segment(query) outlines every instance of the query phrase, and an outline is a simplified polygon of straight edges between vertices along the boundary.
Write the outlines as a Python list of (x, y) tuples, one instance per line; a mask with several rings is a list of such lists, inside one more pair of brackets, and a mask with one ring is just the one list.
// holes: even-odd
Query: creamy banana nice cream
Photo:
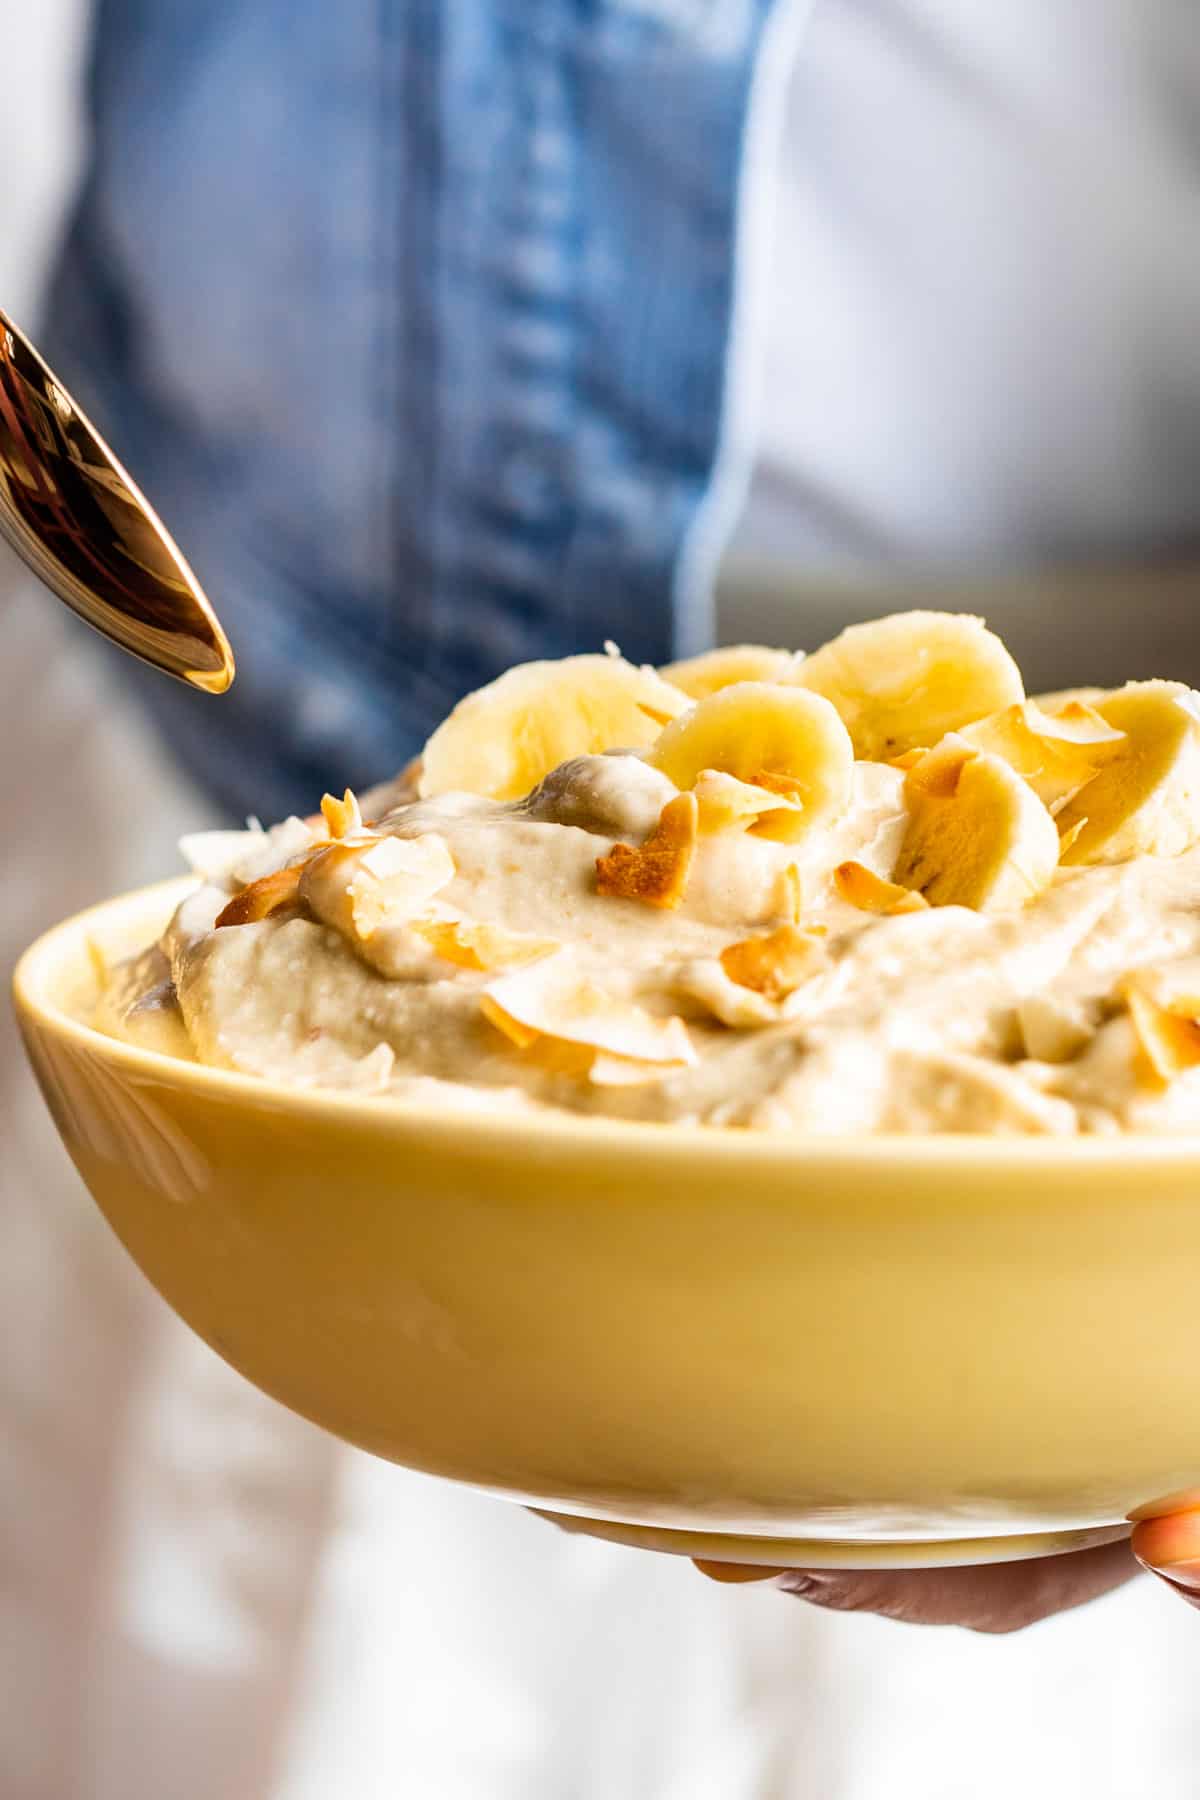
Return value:
[(292, 1086), (337, 1089), (473, 1110), (559, 1109), (637, 1119), (806, 1132), (1100, 1133), (1187, 1130), (1200, 1126), (1200, 696), (1167, 680), (1028, 700), (1014, 660), (978, 619), (914, 612), (854, 628), (810, 656), (744, 645), (654, 672), (609, 653), (520, 666), (462, 702), (430, 740), (414, 770), (364, 800), (326, 796), (319, 814), (262, 831), (204, 834), (183, 842), (199, 881), (158, 944), (107, 973), (96, 1022), (119, 1037)]

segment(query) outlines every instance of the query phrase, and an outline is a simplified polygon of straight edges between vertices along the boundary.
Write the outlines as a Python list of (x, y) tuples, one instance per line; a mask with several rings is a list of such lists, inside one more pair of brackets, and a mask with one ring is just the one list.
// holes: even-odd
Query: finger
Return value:
[[(979, 1567), (882, 1571), (789, 1570), (774, 1576), (780, 1588), (827, 1610), (870, 1613), (906, 1623), (962, 1626), (985, 1633), (1011, 1632), (1097, 1598), (1130, 1580), (1138, 1565), (1125, 1541), (1075, 1553)], [(770, 1579), (773, 1572), (708, 1564), (701, 1571), (718, 1580)]]
[(1139, 1561), (1191, 1604), (1200, 1608), (1200, 1511), (1188, 1511), (1145, 1520), (1135, 1527), (1132, 1539), (1132, 1548)]
[(694, 1565), (699, 1572), (714, 1582), (731, 1585), (761, 1582), (775, 1579), (789, 1573), (785, 1569), (755, 1565), (723, 1563), (701, 1559), (693, 1559)]

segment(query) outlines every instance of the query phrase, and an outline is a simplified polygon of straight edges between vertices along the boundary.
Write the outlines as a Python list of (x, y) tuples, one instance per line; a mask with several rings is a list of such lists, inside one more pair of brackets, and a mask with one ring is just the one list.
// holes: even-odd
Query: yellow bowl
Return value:
[(135, 1261), (180, 1315), (229, 1362), (274, 1397), (354, 1444), (414, 1468), (473, 1484), (618, 1541), (745, 1561), (862, 1566), (985, 1560), (1074, 1546), (1121, 1533), (1130, 1510), (1200, 1486), (1200, 1141), (902, 1138), (825, 1141), (574, 1119), (472, 1115), (282, 1087), (128, 1047), (91, 1030), (89, 936), (116, 952), (148, 942), (187, 887), (179, 882), (114, 901), (51, 930), (21, 960), (14, 988), (27, 1046), (60, 1133), (86, 1183)]

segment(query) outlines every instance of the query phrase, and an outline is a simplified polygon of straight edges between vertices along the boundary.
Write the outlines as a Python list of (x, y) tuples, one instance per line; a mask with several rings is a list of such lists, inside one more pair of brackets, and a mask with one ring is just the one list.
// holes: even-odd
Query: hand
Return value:
[(1074, 1553), (976, 1567), (882, 1571), (784, 1570), (701, 1562), (695, 1566), (709, 1578), (723, 1582), (774, 1581), (780, 1589), (831, 1611), (872, 1613), (907, 1623), (957, 1625), (985, 1633), (1009, 1633), (1089, 1602), (1127, 1583), (1144, 1565), (1191, 1604), (1200, 1608), (1200, 1510), (1147, 1519), (1135, 1526), (1132, 1538)]

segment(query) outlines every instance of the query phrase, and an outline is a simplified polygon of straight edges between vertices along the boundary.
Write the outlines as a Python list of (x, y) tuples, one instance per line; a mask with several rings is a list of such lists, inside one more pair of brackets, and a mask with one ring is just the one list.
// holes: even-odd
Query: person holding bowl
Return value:
[[(927, 603), (957, 606), (984, 583), (988, 614), (1046, 686), (1088, 649), (1093, 677), (1200, 674), (1200, 641), (1181, 630), (1178, 577), (1198, 534), (1191, 451), (1200, 439), (1200, 363), (1191, 345), (1200, 286), (1189, 81), (1170, 9), (1116, 0), (1083, 28), (1073, 7), (1024, 5), (987, 24), (898, 3), (880, 9), (766, 0), (608, 0), (594, 8), (468, 0), (303, 10), (252, 0), (221, 9), (175, 0), (148, 14), (131, 0), (95, 0), (88, 80), (88, 162), (49, 297), (44, 347), (185, 546), (239, 650), (239, 682), (218, 710), (138, 671), (121, 673), (192, 782), (221, 813), (307, 811), (332, 775), (362, 786), (404, 764), (459, 695), (519, 660), (591, 648), (609, 633), (632, 660), (662, 663), (723, 635), (814, 643), (918, 580)], [(1071, 1609), (1129, 1582), (1141, 1559), (1193, 1605), (1200, 1590), (1200, 1499), (1140, 1523), (1130, 1544), (996, 1568), (904, 1573), (755, 1572), (821, 1609), (1003, 1633)], [(736, 1642), (732, 1595), (684, 1598), (676, 1579), (622, 1561), (612, 1582), (661, 1596), (647, 1629), (680, 1642), (703, 1604), (708, 1642)], [(1151, 550), (1164, 567), (1111, 583), (1003, 579)], [(772, 1789), (762, 1761), (733, 1764), (720, 1799), (811, 1791), (800, 1752)], [(629, 1758), (607, 1791), (667, 1795), (672, 1738), (662, 1760)], [(814, 1793), (859, 1795), (852, 1746)], [(1186, 1770), (1165, 1744), (1156, 1794), (1188, 1793)], [(563, 1560), (561, 1607), (573, 1604), (578, 1565)], [(501, 1750), (476, 1792), (502, 1793)]]

